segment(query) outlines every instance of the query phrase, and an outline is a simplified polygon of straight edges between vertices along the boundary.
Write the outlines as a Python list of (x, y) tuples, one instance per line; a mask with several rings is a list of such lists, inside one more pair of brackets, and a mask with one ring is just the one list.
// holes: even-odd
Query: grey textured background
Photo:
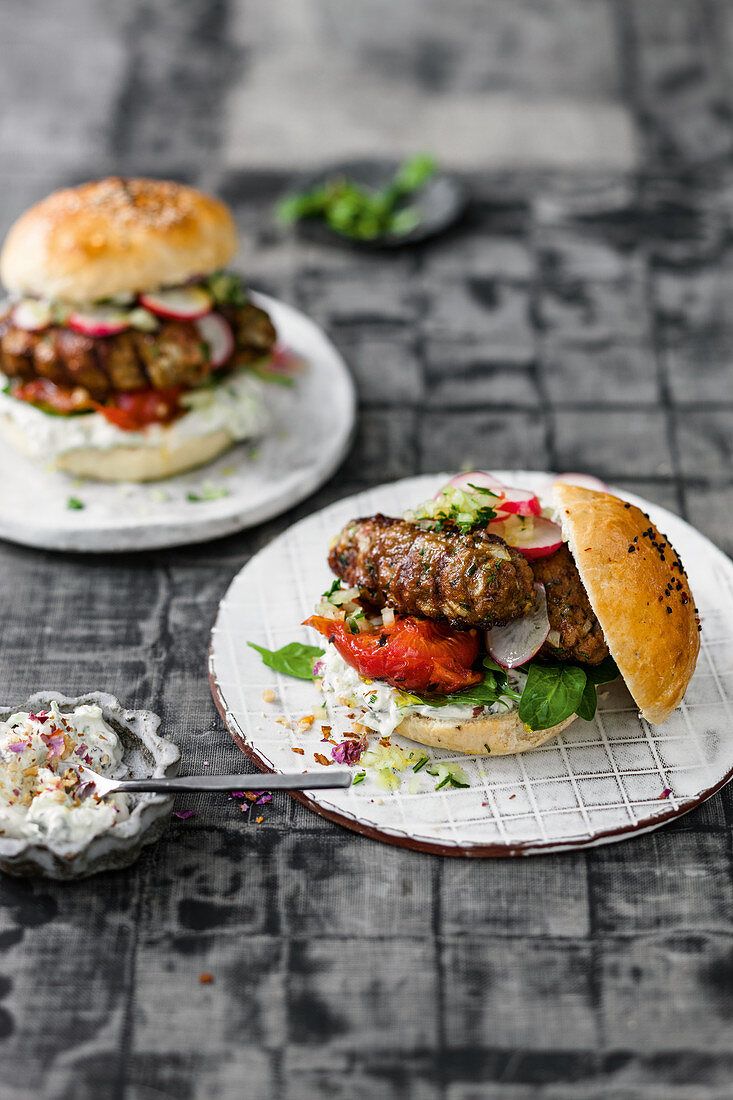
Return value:
[[(461, 464), (589, 469), (682, 513), (731, 551), (733, 384), (733, 63), (733, 5), (723, 0), (241, 0), (140, 0), (126, 4), (26, 0), (1, 11), (0, 228), (53, 187), (113, 171), (172, 175), (216, 189), (233, 204), (245, 236), (243, 262), (253, 284), (305, 309), (326, 326), (354, 369), (362, 402), (359, 438), (338, 477), (296, 511), (258, 530), (202, 547), (151, 555), (83, 559), (0, 545), (2, 697), (10, 703), (41, 687), (110, 690), (131, 706), (154, 707), (183, 748), (186, 771), (244, 768), (208, 696), (203, 655), (218, 599), (247, 557), (298, 516), (358, 487)], [(136, 1100), (240, 1097), (442, 1100), (722, 1100), (733, 1095), (732, 799), (728, 790), (673, 826), (644, 839), (581, 854), (520, 861), (466, 862), (413, 854), (363, 840), (278, 797), (258, 826), (225, 798), (187, 801), (200, 815), (180, 823), (133, 870), (72, 886), (0, 880), (0, 1093), (3, 1097)], [(476, 198), (460, 229), (419, 252), (383, 257), (301, 244), (272, 225), (271, 202), (298, 169), (345, 153), (401, 155), (425, 146), (467, 176)]]

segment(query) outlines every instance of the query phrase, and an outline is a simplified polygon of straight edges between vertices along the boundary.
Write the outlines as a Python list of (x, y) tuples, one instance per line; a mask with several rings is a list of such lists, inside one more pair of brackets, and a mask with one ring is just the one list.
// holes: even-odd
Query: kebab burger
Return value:
[(23, 214), (10, 230), (0, 257), (0, 277), (11, 297), (0, 313), (0, 431), (23, 452), (69, 474), (111, 481), (144, 481), (166, 477), (208, 462), (240, 440), (260, 434), (266, 419), (258, 373), (270, 358), (277, 337), (269, 316), (250, 301), (240, 276), (223, 270), (237, 251), (237, 234), (230, 211), (222, 202), (189, 186), (162, 180), (109, 178), (56, 192)]
[(675, 549), (639, 508), (607, 492), (602, 484), (576, 475), (555, 482), (545, 505), (532, 491), (510, 488), (483, 471), (457, 476), (431, 499), (401, 517), (371, 516), (353, 520), (333, 539), (328, 561), (337, 578), (307, 622), (329, 642), (313, 669), (326, 697), (359, 711), (361, 723), (385, 737), (395, 731), (425, 745), (483, 755), (514, 753), (530, 749), (556, 735), (578, 717), (591, 720), (596, 712), (598, 686), (622, 676), (643, 716), (653, 724), (664, 722), (681, 700), (694, 671), (699, 649), (698, 621), (687, 577)]

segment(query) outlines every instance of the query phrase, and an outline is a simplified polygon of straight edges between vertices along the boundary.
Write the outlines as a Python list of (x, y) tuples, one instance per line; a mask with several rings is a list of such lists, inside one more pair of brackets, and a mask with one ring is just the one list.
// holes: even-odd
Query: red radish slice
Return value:
[(129, 327), (129, 320), (126, 312), (111, 306), (101, 306), (86, 310), (72, 313), (68, 320), (68, 325), (76, 331), (92, 337), (101, 337), (114, 335), (125, 330)]
[(436, 493), (434, 499), (436, 499), (448, 486), (470, 492), (472, 486), (487, 489), (499, 495), (503, 490), (503, 485), (495, 478), (491, 475), (483, 471), (475, 471), (458, 475), (450, 480), (447, 486), (445, 486)]
[(487, 528), (489, 533), (498, 535), (506, 541), (508, 545), (512, 546), (519, 550), (528, 560), (532, 560), (550, 555), (560, 548), (562, 544), (562, 533), (559, 525), (540, 516), (527, 519), (526, 530), (507, 528), (507, 524), (512, 520), (494, 520)]
[(502, 499), (494, 505), (495, 509), (500, 512), (525, 516), (540, 516), (542, 510), (540, 502), (536, 495), (530, 491), (526, 490), (502, 487)]
[(601, 480), (591, 475), (580, 473), (565, 473), (551, 479), (552, 483), (559, 481), (580, 487), (602, 492), (606, 493), (610, 492), (608, 485)]
[(47, 302), (33, 299), (23, 299), (13, 308), (12, 319), (14, 324), (27, 331), (39, 331), (49, 326), (52, 322), (53, 318), (50, 306)]
[(235, 346), (232, 330), (227, 322), (220, 314), (213, 312), (195, 321), (202, 340), (208, 345), (212, 368), (216, 369), (222, 366), (232, 356)]
[(526, 615), (503, 626), (495, 626), (485, 632), (486, 647), (490, 656), (500, 665), (505, 668), (516, 668), (525, 664), (540, 650), (550, 631), (550, 626), (545, 589), (542, 583), (534, 583), (535, 599), (532, 607)]
[(177, 320), (196, 320), (211, 312), (213, 305), (213, 299), (209, 292), (199, 286), (187, 286), (161, 290), (154, 293), (140, 295), (140, 304), (160, 317)]

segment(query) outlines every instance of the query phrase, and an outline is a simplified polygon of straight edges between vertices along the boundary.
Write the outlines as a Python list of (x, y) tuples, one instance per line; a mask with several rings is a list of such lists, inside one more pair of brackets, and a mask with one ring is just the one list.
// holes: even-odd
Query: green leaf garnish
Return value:
[(557, 663), (536, 663), (529, 666), (527, 680), (518, 706), (518, 715), (523, 724), (533, 731), (548, 729), (560, 723), (578, 711), (585, 692), (587, 680), (586, 672), (580, 666)]
[(85, 508), (85, 504), (79, 498), (75, 497), (68, 497), (66, 504), (67, 509), (72, 510), (81, 510)]
[(414, 698), (424, 705), (440, 708), (448, 706), (487, 707), (492, 705), (507, 697), (516, 701), (520, 700), (520, 694), (509, 684), (506, 672), (497, 665), (494, 669), (490, 666), (494, 664), (488, 658), (483, 662), (487, 669), (484, 679), (481, 683), (454, 693), (443, 695), (415, 695)]
[(235, 273), (223, 271), (218, 271), (210, 276), (205, 284), (217, 304), (231, 307), (240, 308), (247, 304), (248, 298), (243, 279)]
[(246, 642), (249, 646), (259, 652), (265, 665), (272, 669), (297, 678), (307, 680), (312, 679), (314, 661), (325, 653), (322, 649), (296, 642), (290, 643), (275, 651), (270, 650), (251, 642)]
[(414, 765), (412, 770), (416, 773), (423, 769), (429, 762), (429, 756), (424, 756)]
[(366, 771), (360, 771), (355, 774), (352, 780), (352, 786), (363, 782), (366, 777)]
[(414, 205), (405, 204), (405, 200), (421, 188), (436, 171), (435, 159), (425, 154), (420, 154), (411, 158), (400, 166), (393, 180), (383, 189), (371, 189), (358, 185), (343, 176), (332, 178), (306, 191), (287, 197), (276, 205), (276, 217), (282, 224), (289, 225), (304, 219), (320, 219), (341, 235), (359, 240), (372, 240), (382, 235), (403, 236), (414, 230), (420, 221), (420, 210)]

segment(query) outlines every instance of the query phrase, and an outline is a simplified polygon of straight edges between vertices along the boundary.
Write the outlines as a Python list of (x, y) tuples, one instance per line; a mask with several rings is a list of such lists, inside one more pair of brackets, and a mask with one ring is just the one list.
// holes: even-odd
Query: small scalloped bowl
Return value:
[[(173, 805), (173, 797), (157, 794), (135, 794), (130, 796), (134, 801), (129, 818), (86, 840), (70, 845), (25, 838), (0, 838), (0, 869), (14, 876), (38, 876), (67, 881), (83, 878), (99, 872), (126, 868), (138, 858), (143, 847), (158, 840), (167, 826)], [(177, 775), (180, 764), (180, 750), (174, 743), (158, 736), (161, 719), (151, 711), (126, 711), (114, 696), (101, 692), (92, 692), (76, 697), (67, 697), (57, 691), (38, 692), (18, 706), (0, 708), (0, 721), (19, 711), (38, 711), (54, 700), (63, 713), (81, 704), (95, 704), (101, 707), (104, 718), (120, 737), (129, 778), (168, 777)]]

